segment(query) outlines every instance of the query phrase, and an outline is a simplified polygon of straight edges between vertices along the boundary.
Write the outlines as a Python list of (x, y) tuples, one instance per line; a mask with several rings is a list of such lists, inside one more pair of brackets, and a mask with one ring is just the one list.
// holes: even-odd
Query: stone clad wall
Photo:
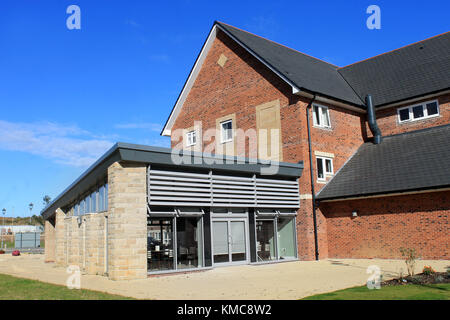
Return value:
[(85, 269), (86, 273), (91, 274), (98, 274), (100, 275), (105, 273), (105, 227), (105, 214), (99, 213), (101, 214), (96, 214), (86, 215), (83, 223), (85, 227), (86, 240), (85, 261)]
[(146, 166), (142, 164), (124, 163), (115, 162), (108, 169), (108, 182), (109, 190), (108, 194), (109, 210), (109, 234), (108, 238), (109, 264), (109, 277), (115, 280), (147, 278), (147, 195)]
[(65, 242), (66, 244), (65, 237), (66, 237), (65, 230), (65, 224), (64, 222), (65, 214), (61, 209), (57, 209), (55, 215), (55, 236), (56, 240), (55, 243), (56, 248), (55, 253), (56, 253), (56, 257), (55, 261), (57, 265), (62, 265), (62, 266), (66, 265), (66, 257)]
[(56, 231), (55, 227), (50, 221), (46, 220), (45, 223), (45, 262), (55, 262), (56, 254), (55, 249), (56, 251)]
[[(141, 164), (120, 163), (116, 162), (108, 168), (108, 212), (83, 215), (79, 221), (79, 217), (64, 213), (60, 208), (56, 212), (54, 229), (50, 222), (46, 220), (46, 261), (54, 261), (60, 266), (78, 265), (82, 273), (88, 274), (107, 275), (113, 280), (147, 278), (147, 195), (146, 166)], [(108, 237), (106, 237), (106, 223), (108, 223)], [(108, 266), (104, 265), (108, 259)]]

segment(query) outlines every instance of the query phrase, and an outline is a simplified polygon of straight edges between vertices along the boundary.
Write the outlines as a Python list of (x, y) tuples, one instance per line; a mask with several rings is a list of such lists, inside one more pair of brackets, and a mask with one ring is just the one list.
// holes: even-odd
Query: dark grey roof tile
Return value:
[(443, 126), (420, 130), (402, 134), (384, 137), (381, 144), (376, 145), (371, 142), (364, 143), (354, 155), (338, 172), (335, 176), (317, 195), (318, 200), (345, 198), (407, 191), (450, 186), (450, 125)]

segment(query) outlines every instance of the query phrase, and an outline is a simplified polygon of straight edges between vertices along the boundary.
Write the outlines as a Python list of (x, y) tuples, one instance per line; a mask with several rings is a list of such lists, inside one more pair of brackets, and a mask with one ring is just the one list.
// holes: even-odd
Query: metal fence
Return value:
[(41, 243), (41, 239), (40, 232), (26, 232), (24, 233), (16, 233), (15, 236), (15, 248), (36, 248), (40, 247)]

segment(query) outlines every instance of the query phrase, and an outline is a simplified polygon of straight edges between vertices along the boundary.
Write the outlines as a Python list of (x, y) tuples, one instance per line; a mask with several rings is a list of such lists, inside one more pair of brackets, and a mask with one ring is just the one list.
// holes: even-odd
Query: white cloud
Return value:
[(162, 128), (161, 124), (155, 123), (125, 123), (123, 124), (116, 124), (114, 127), (117, 129), (143, 129), (152, 131), (157, 132), (161, 132)]
[(154, 54), (149, 56), (149, 59), (154, 62), (165, 63), (169, 63), (170, 61), (170, 59), (169, 55), (165, 54)]
[(74, 166), (86, 167), (90, 165), (112, 146), (114, 143), (106, 139), (99, 139), (87, 131), (83, 130), (76, 126), (68, 126), (50, 122), (28, 123), (16, 123), (0, 120), (0, 149), (14, 151), (26, 152), (52, 160), (58, 163)]
[(135, 21), (136, 20), (131, 19), (127, 19), (126, 21), (125, 19), (125, 24), (128, 25), (132, 26), (133, 27), (140, 27), (140, 24)]

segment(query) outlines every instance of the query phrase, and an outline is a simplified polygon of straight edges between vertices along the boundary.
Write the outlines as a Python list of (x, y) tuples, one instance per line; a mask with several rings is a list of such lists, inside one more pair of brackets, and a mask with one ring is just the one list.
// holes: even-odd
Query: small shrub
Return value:
[(400, 248), (400, 251), (402, 255), (405, 259), (405, 263), (407, 267), (408, 275), (410, 276), (414, 276), (414, 270), (417, 257), (416, 252), (414, 248)]
[(422, 273), (426, 275), (430, 275), (435, 273), (435, 270), (430, 266), (426, 265), (426, 267), (425, 265), (422, 271)]

